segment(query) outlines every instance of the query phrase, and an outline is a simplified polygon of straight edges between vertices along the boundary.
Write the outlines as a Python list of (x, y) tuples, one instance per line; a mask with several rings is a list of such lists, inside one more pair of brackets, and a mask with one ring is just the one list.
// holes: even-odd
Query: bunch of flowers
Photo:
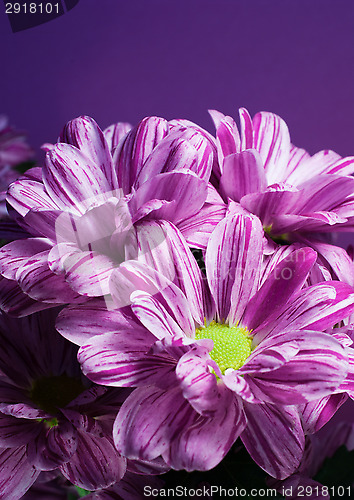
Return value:
[(56, 144), (45, 144), (46, 158), (44, 166), (31, 169), (8, 187), (6, 199), (13, 230), (11, 241), (0, 249), (0, 498), (52, 498), (143, 499), (145, 487), (160, 489), (164, 483), (158, 476), (170, 470), (209, 471), (242, 444), (255, 464), (277, 482), (298, 477), (309, 437), (327, 423), (347, 398), (354, 398), (354, 360), (352, 316), (354, 312), (354, 265), (349, 253), (333, 244), (333, 233), (354, 230), (354, 158), (343, 158), (329, 150), (312, 155), (292, 145), (285, 121), (271, 113), (258, 113), (252, 120), (247, 111), (240, 109), (240, 131), (232, 118), (212, 110), (216, 137), (190, 121), (147, 117), (134, 127), (120, 122), (102, 131), (93, 119), (83, 116), (66, 124)]

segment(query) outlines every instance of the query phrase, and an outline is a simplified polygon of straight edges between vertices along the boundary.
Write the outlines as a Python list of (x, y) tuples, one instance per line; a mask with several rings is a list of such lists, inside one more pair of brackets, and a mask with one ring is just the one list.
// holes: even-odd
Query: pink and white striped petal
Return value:
[(267, 183), (263, 164), (260, 155), (256, 150), (251, 149), (227, 156), (224, 160), (223, 167), (223, 171), (220, 182), (220, 189), (226, 199), (230, 198), (235, 201), (239, 202), (243, 196), (252, 193), (257, 193), (263, 191), (267, 188)]
[(254, 141), (254, 148), (259, 152), (262, 159), (266, 174), (268, 185), (278, 182), (282, 182), (285, 177), (286, 167), (289, 160), (291, 147), (289, 131), (285, 121), (275, 114), (266, 112), (260, 112), (255, 115), (253, 119)]
[(293, 473), (298, 467), (304, 451), (305, 439), (298, 410), (293, 406), (284, 406), (280, 407), (268, 404), (256, 405), (245, 403), (244, 407), (247, 420), (247, 425), (241, 436), (243, 443), (255, 462), (271, 476), (280, 479), (284, 479)]
[(157, 145), (165, 138), (168, 133), (168, 124), (165, 119), (157, 117), (146, 117), (138, 125), (131, 130), (119, 144), (114, 154), (114, 163), (117, 173), (118, 185), (123, 191), (125, 195), (130, 193), (132, 186), (135, 185), (137, 178), (143, 166)]
[(68, 122), (62, 131), (59, 140), (62, 142), (72, 145), (81, 151), (86, 157), (90, 159), (95, 166), (99, 168), (106, 178), (111, 189), (117, 188), (116, 177), (113, 167), (112, 159), (108, 145), (103, 133), (93, 118), (86, 116), (82, 116)]
[(263, 231), (260, 221), (253, 216), (247, 217), (237, 214), (226, 217), (216, 228), (210, 238), (205, 257), (208, 281), (216, 306), (218, 322), (227, 322), (231, 325), (237, 324), (244, 312), (246, 305), (257, 290), (260, 275), (263, 244)]

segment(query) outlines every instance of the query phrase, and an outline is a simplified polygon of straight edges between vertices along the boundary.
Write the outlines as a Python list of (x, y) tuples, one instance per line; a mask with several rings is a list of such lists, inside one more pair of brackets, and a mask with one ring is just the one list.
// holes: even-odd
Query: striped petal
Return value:
[(245, 217), (241, 215), (230, 215), (216, 227), (210, 238), (205, 257), (208, 281), (216, 306), (218, 321), (227, 322), (233, 325), (239, 321), (244, 312), (246, 305), (257, 289), (259, 279), (263, 245), (263, 230), (259, 220), (254, 217)]
[(267, 278), (261, 287), (255, 294), (245, 307), (245, 312), (242, 323), (250, 329), (254, 329), (265, 322), (269, 322), (283, 311), (291, 297), (301, 289), (304, 284), (311, 269), (316, 261), (317, 255), (311, 248), (301, 248), (291, 253), (277, 264), (271, 273)]
[(78, 442), (76, 452), (70, 461), (60, 467), (60, 472), (72, 483), (80, 488), (91, 491), (109, 487), (120, 480), (124, 475), (126, 468), (126, 460), (117, 453), (112, 442), (106, 437), (98, 437), (85, 432), (78, 431)]
[(168, 451), (170, 441), (188, 420), (190, 413), (190, 407), (178, 388), (167, 392), (151, 386), (149, 387), (135, 389), (123, 404), (118, 414), (113, 427), (113, 437), (116, 448), (123, 455), (131, 459), (153, 460)]
[(297, 409), (290, 406), (275, 406), (266, 404), (256, 405), (247, 403), (244, 405), (247, 421), (247, 425), (241, 436), (243, 442), (250, 455), (257, 464), (270, 475), (279, 479), (284, 479), (293, 473), (298, 467), (303, 454), (305, 439)]
[(8, 448), (19, 447), (26, 444), (30, 441), (36, 438), (40, 431), (40, 426), (37, 421), (30, 420), (28, 419), (18, 418), (0, 413), (0, 448)]
[(278, 215), (282, 215), (291, 213), (297, 210), (297, 206), (302, 196), (302, 192), (301, 192), (289, 185), (281, 184), (275, 184), (270, 186), (263, 192), (247, 194), (241, 198), (240, 203), (243, 208), (256, 215), (262, 220), (263, 226), (269, 226), (271, 229), (275, 217)]
[(204, 324), (204, 320), (207, 310), (213, 308), (210, 304), (211, 298), (205, 285), (205, 280), (193, 255), (182, 235), (174, 225), (166, 221), (162, 221), (157, 223), (146, 223), (137, 228), (137, 234), (139, 249), (139, 260), (146, 262), (149, 266), (154, 268), (172, 281), (180, 288), (187, 299), (189, 304), (189, 309), (197, 323)]
[(21, 290), (20, 286), (14, 281), (1, 277), (0, 278), (0, 308), (5, 312), (13, 316), (22, 317), (47, 308), (52, 307), (52, 304), (39, 302), (31, 298)]
[[(340, 173), (338, 172), (332, 171), (334, 166), (341, 161), (341, 157), (335, 152), (328, 150), (321, 151), (312, 156), (312, 157), (301, 149), (295, 148), (295, 152), (292, 152), (291, 157), (293, 163), (293, 167), (287, 179), (289, 183), (297, 186), (317, 175), (327, 173)], [(348, 175), (347, 173), (342, 175)]]
[(225, 218), (226, 214), (227, 206), (223, 201), (211, 184), (208, 184), (208, 193), (207, 198), (203, 206), (197, 213), (190, 216), (178, 223), (178, 227), (190, 247), (205, 250), (207, 246), (210, 236), (219, 222)]
[(114, 162), (117, 172), (118, 180), (118, 184), (125, 194), (129, 194), (133, 185), (135, 184), (138, 174), (154, 149), (168, 133), (168, 124), (165, 119), (156, 117), (146, 117), (139, 124), (130, 131), (120, 143), (115, 152), (114, 157)]
[(181, 433), (174, 438), (171, 445), (163, 455), (163, 458), (176, 470), (184, 469), (188, 471), (201, 470), (209, 470), (216, 466), (225, 456), (233, 444), (243, 431), (246, 425), (246, 421), (240, 400), (233, 395), (227, 388), (223, 387), (220, 391), (220, 402), (218, 411), (212, 418), (202, 417), (196, 412), (190, 412), (189, 419), (185, 423), (184, 427)]
[(50, 244), (47, 239), (37, 238), (30, 238), (22, 240), (16, 240), (0, 248), (0, 272), (5, 278), (13, 280), (15, 279), (17, 270), (31, 257), (46, 250), (50, 249)]
[(209, 140), (197, 129), (190, 128), (180, 131), (172, 132), (163, 140), (160, 143), (146, 161), (137, 176), (134, 187), (136, 189), (155, 176), (159, 174), (175, 171), (190, 171), (194, 173), (201, 179), (208, 183), (210, 177), (212, 165), (214, 160), (214, 152)]
[(252, 119), (248, 111), (244, 108), (240, 108), (239, 111), (240, 122), (241, 140), (241, 151), (248, 149), (253, 148), (253, 124)]
[(301, 407), (301, 413), (304, 430), (306, 434), (312, 434), (320, 430), (334, 415), (337, 411), (348, 398), (347, 394), (333, 394), (324, 398), (306, 403), (306, 404)]
[(227, 392), (223, 391), (214, 373), (209, 371), (207, 362), (210, 358), (207, 350), (198, 346), (192, 348), (185, 354), (180, 359), (176, 368), (176, 375), (184, 396), (198, 413), (204, 416), (213, 416), (217, 411), (220, 406), (224, 404), (224, 399), (227, 398)]
[(0, 449), (0, 466), (1, 470), (0, 485), (0, 496), (5, 499), (10, 500), (17, 500), (24, 495), (36, 480), (40, 473), (28, 459), (25, 446), (17, 448), (4, 448)]
[(67, 123), (61, 133), (59, 141), (70, 144), (80, 150), (95, 166), (99, 168), (106, 178), (112, 190), (117, 187), (111, 154), (103, 133), (95, 121), (91, 118), (87, 116), (82, 116)]
[(118, 145), (122, 139), (124, 139), (127, 134), (133, 128), (130, 124), (126, 122), (120, 122), (113, 124), (103, 130), (104, 136), (112, 155), (113, 155), (115, 149)]
[[(203, 205), (206, 199), (207, 193), (207, 184), (196, 175), (190, 171), (170, 171), (156, 176), (148, 180), (139, 188), (133, 193), (128, 203), (134, 222), (137, 222), (136, 212), (148, 202), (152, 200), (162, 200), (172, 202), (148, 211), (148, 219), (162, 219), (169, 220), (175, 224), (184, 219), (197, 213)], [(143, 216), (147, 215), (143, 212)]]
[(282, 404), (301, 404), (327, 396), (334, 392), (346, 378), (348, 370), (348, 357), (344, 348), (333, 336), (318, 332), (304, 331), (294, 333), (294, 339), (299, 347), (299, 352), (288, 362), (276, 369), (255, 375), (249, 383), (256, 394), (262, 391), (262, 399), (267, 402)]
[[(333, 281), (329, 282), (313, 285), (301, 291), (292, 301), (279, 317), (274, 320), (274, 324), (270, 323), (265, 329), (268, 333), (284, 332), (296, 329), (325, 330), (332, 327), (340, 321), (348, 317), (354, 311), (354, 299), (353, 288), (345, 283)], [(260, 326), (255, 333), (255, 340), (258, 341), (262, 335)]]
[(55, 201), (48, 195), (43, 184), (40, 182), (24, 179), (16, 181), (10, 185), (7, 195), (7, 201), (21, 216), (25, 216), (30, 209), (36, 208), (50, 210), (54, 210), (58, 209), (60, 205), (57, 205)]
[(60, 304), (75, 301), (78, 297), (77, 293), (70, 288), (65, 280), (63, 275), (57, 275), (52, 272), (48, 265), (48, 259), (49, 251), (47, 250), (33, 256), (19, 268), (16, 274), (16, 279), (23, 292), (27, 294), (31, 299), (41, 302), (45, 302), (53, 304)]
[(244, 195), (257, 192), (264, 191), (267, 185), (264, 168), (259, 153), (255, 150), (250, 149), (237, 154), (230, 155), (224, 159), (223, 173), (220, 182), (220, 187), (221, 191), (225, 197), (225, 199), (230, 198), (235, 201), (239, 202)]
[(215, 126), (216, 130), (216, 139), (218, 150), (219, 163), (222, 167), (224, 158), (232, 154), (240, 152), (241, 145), (241, 141), (237, 126), (233, 119), (229, 116), (224, 115), (218, 111), (214, 110), (209, 110), (209, 114), (210, 114)]
[(260, 153), (264, 166), (267, 178), (268, 184), (272, 184), (283, 180), (289, 158), (291, 146), (289, 132), (285, 121), (273, 113), (262, 112), (255, 115), (253, 119), (254, 137), (254, 148)]
[[(161, 305), (188, 336), (194, 336), (194, 321), (189, 308), (188, 303), (186, 298), (180, 289), (161, 274), (142, 263), (135, 261), (130, 261), (123, 264), (111, 274), (110, 289), (114, 302), (118, 307), (122, 307), (134, 302), (136, 312), (139, 305), (139, 297), (137, 291), (147, 292), (146, 294), (154, 296), (150, 299), (144, 294), (144, 303), (147, 304), (148, 299), (151, 303), (158, 301)], [(133, 292), (136, 294), (131, 298)]]
[(90, 343), (81, 347), (78, 354), (78, 358), (83, 372), (90, 380), (101, 385), (109, 385), (115, 387), (136, 387), (159, 383), (173, 374), (175, 363), (170, 357), (163, 355), (152, 355), (148, 353), (156, 338), (151, 334), (140, 327), (135, 330), (124, 330), (110, 334), (104, 334), (92, 339)]
[(116, 309), (108, 310), (105, 299), (90, 299), (86, 303), (76, 305), (72, 304), (61, 311), (57, 319), (56, 328), (63, 337), (78, 345), (87, 344), (92, 336), (115, 332), (121, 329), (126, 329), (130, 326), (135, 327), (135, 322), (120, 310)]
[(109, 197), (112, 191), (112, 186), (99, 165), (95, 164), (79, 150), (73, 146), (63, 143), (58, 143), (51, 151), (47, 153), (45, 166), (43, 168), (43, 180), (47, 191), (50, 196), (59, 207), (64, 210), (68, 208), (75, 213), (82, 213), (89, 207), (103, 197)]
[(47, 431), (44, 423), (41, 424), (42, 428), (42, 431), (38, 438), (30, 442), (27, 449), (28, 458), (39, 470), (52, 470), (69, 460), (75, 452), (77, 445), (77, 435), (72, 425), (67, 421), (60, 420), (59, 425), (52, 427)]

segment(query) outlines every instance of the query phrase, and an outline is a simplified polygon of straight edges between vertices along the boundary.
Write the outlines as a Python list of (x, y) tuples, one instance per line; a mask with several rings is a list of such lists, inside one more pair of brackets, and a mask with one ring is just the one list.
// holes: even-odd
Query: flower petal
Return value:
[(30, 209), (36, 208), (50, 210), (58, 210), (58, 205), (51, 198), (46, 191), (44, 185), (40, 182), (25, 179), (21, 179), (11, 184), (8, 190), (7, 201), (21, 216), (25, 216)]
[(198, 178), (208, 182), (210, 177), (212, 165), (214, 160), (214, 154), (213, 147), (209, 140), (196, 128), (187, 128), (172, 132), (160, 142), (146, 161), (137, 176), (134, 186), (135, 190), (147, 181), (159, 174), (175, 171), (190, 171), (196, 174)]
[(0, 496), (5, 499), (10, 500), (17, 500), (25, 494), (35, 481), (40, 473), (28, 459), (25, 446), (17, 448), (7, 448), (0, 449), (0, 466), (1, 470), (0, 487)]
[(24, 293), (16, 282), (2, 277), (0, 277), (0, 308), (7, 313), (13, 316), (22, 317), (53, 306), (53, 304), (38, 302), (34, 300)]
[(59, 207), (64, 210), (68, 208), (73, 212), (78, 214), (82, 213), (91, 205), (97, 202), (97, 198), (108, 197), (112, 191), (112, 187), (99, 165), (96, 165), (78, 149), (68, 144), (62, 143), (58, 143), (51, 151), (47, 153), (45, 166), (43, 168), (43, 179), (47, 192)]
[(0, 271), (3, 276), (8, 279), (14, 280), (16, 276), (16, 272), (20, 266), (35, 254), (50, 249), (50, 244), (45, 238), (29, 238), (22, 240), (16, 240), (0, 248)]
[(303, 454), (305, 440), (298, 411), (295, 407), (287, 406), (277, 406), (265, 404), (257, 405), (246, 403), (244, 405), (247, 421), (247, 425), (241, 436), (242, 441), (255, 462), (270, 475), (279, 479), (283, 479), (294, 473), (299, 464)]
[(191, 349), (179, 359), (176, 369), (176, 375), (184, 396), (195, 410), (203, 416), (213, 416), (217, 411), (220, 405), (223, 404), (227, 393), (221, 390), (215, 375), (209, 371), (208, 364), (209, 355), (207, 351), (198, 346)]
[(275, 114), (266, 112), (256, 113), (253, 119), (254, 139), (254, 147), (261, 155), (266, 173), (268, 184), (272, 184), (276, 182), (283, 181), (285, 177), (286, 167), (289, 160), (290, 150), (291, 145), (289, 132), (285, 121)]
[(187, 420), (190, 413), (190, 407), (188, 403), (183, 397), (178, 387), (167, 392), (151, 386), (149, 387), (135, 389), (123, 404), (118, 414), (113, 427), (113, 437), (116, 448), (123, 456), (133, 459), (153, 460), (167, 451), (171, 440)]
[(269, 322), (283, 310), (292, 296), (302, 288), (311, 269), (316, 261), (317, 255), (311, 248), (304, 247), (294, 251), (288, 255), (276, 265), (261, 287), (255, 294), (248, 303), (245, 308), (245, 312), (242, 323), (250, 329), (254, 330), (256, 328), (264, 322)]
[(30, 441), (36, 438), (40, 431), (40, 426), (36, 421), (20, 418), (18, 418), (0, 413), (0, 448), (15, 447), (19, 447), (26, 444)]
[(105, 129), (103, 131), (104, 136), (112, 155), (113, 155), (115, 149), (121, 141), (133, 127), (127, 122), (119, 122), (113, 124), (109, 126)]
[(260, 155), (256, 150), (250, 149), (237, 154), (233, 154), (226, 157), (224, 161), (223, 172), (220, 182), (220, 187), (221, 191), (225, 197), (225, 199), (230, 198), (235, 201), (239, 202), (243, 196), (252, 193), (264, 191), (267, 187), (267, 183), (264, 169)]
[(28, 456), (29, 460), (33, 462), (36, 467), (41, 470), (52, 470), (71, 459), (72, 456), (75, 452), (77, 445), (77, 437), (76, 432), (70, 422), (61, 420), (58, 425), (51, 428), (47, 431), (44, 424), (42, 424), (42, 432), (37, 439), (30, 442), (27, 449)]
[(126, 468), (126, 460), (118, 454), (114, 447), (112, 442), (106, 437), (98, 437), (85, 432), (78, 431), (78, 442), (76, 452), (70, 461), (60, 467), (61, 473), (72, 483), (81, 488), (88, 490), (95, 490), (108, 487), (119, 481), (124, 475)]
[(191, 413), (181, 433), (174, 438), (171, 445), (163, 455), (163, 458), (176, 470), (184, 469), (188, 471), (199, 470), (209, 470), (216, 466), (225, 456), (235, 441), (240, 435), (245, 428), (246, 422), (242, 408), (242, 404), (239, 399), (230, 391), (225, 386), (220, 392), (220, 402), (219, 411), (210, 418), (202, 417), (196, 412)]
[(87, 116), (82, 116), (68, 122), (62, 131), (60, 137), (60, 142), (64, 142), (76, 147), (90, 159), (95, 166), (99, 168), (104, 175), (112, 189), (117, 187), (115, 172), (114, 173), (112, 159), (109, 148), (103, 133), (95, 121), (91, 118)]
[(72, 304), (64, 309), (58, 316), (56, 324), (56, 328), (63, 337), (78, 345), (86, 344), (90, 338), (94, 336), (117, 331), (128, 328), (131, 324), (134, 329), (134, 321), (123, 313), (123, 311), (115, 309), (111, 310), (107, 310), (107, 305), (105, 299), (90, 299), (86, 303), (78, 305)]
[(302, 407), (301, 410), (302, 419), (304, 430), (306, 434), (313, 434), (322, 428), (333, 416), (344, 402), (348, 399), (348, 395), (341, 393), (343, 394), (333, 394), (321, 399), (309, 402)]
[(209, 110), (209, 114), (210, 114), (215, 126), (216, 130), (216, 139), (218, 150), (219, 163), (222, 167), (223, 163), (223, 159), (229, 155), (240, 152), (241, 142), (238, 130), (236, 124), (233, 119), (229, 116), (224, 115), (218, 111), (214, 110)]
[(103, 334), (92, 339), (91, 343), (83, 346), (79, 349), (78, 357), (83, 373), (92, 381), (99, 384), (120, 387), (144, 386), (158, 382), (162, 378), (167, 377), (176, 365), (171, 358), (164, 355), (149, 355), (148, 353), (155, 339), (150, 333), (140, 327), (135, 330), (124, 330), (111, 334)]
[(196, 176), (192, 171), (173, 171), (160, 174), (148, 180), (139, 188), (133, 193), (128, 203), (134, 222), (137, 222), (136, 214), (141, 207), (148, 202), (152, 200), (163, 200), (171, 202), (149, 212), (147, 216), (150, 219), (162, 219), (169, 220), (178, 226), (178, 222), (198, 212), (205, 202), (207, 194), (207, 183)]
[(154, 149), (168, 133), (168, 124), (165, 119), (156, 117), (146, 117), (127, 134), (117, 148), (114, 155), (114, 163), (116, 167), (118, 179), (118, 184), (125, 194), (129, 194), (144, 164)]
[(241, 215), (231, 215), (218, 224), (210, 238), (205, 258), (208, 282), (216, 304), (218, 321), (224, 322), (228, 321), (232, 325), (236, 324), (240, 319), (249, 300), (257, 289), (260, 272), (260, 265), (262, 256), (263, 240), (263, 230), (259, 220), (254, 217), (245, 217)]
[[(333, 281), (317, 284), (300, 291), (298, 295), (292, 301), (278, 318), (273, 318), (275, 322), (264, 329), (269, 333), (285, 332), (291, 330), (303, 329), (314, 330), (325, 330), (332, 327), (338, 322), (348, 317), (352, 312), (354, 308), (354, 301), (353, 288), (345, 283)], [(262, 326), (255, 333), (255, 341), (258, 342), (262, 335)]]
[(299, 352), (286, 363), (274, 370), (256, 374), (248, 381), (255, 393), (262, 390), (264, 401), (281, 404), (302, 404), (331, 394), (339, 387), (346, 377), (348, 370), (348, 357), (344, 348), (333, 336), (324, 333), (307, 331), (300, 331), (294, 334), (294, 340), (299, 344)]

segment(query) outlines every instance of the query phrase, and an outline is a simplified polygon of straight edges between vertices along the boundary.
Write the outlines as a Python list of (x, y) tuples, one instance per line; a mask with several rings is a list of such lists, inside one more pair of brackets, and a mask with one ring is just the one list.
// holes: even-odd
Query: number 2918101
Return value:
[(5, 3), (5, 9), (6, 14), (53, 14), (51, 13), (57, 14), (59, 13), (60, 5), (59, 3), (44, 2), (40, 3), (33, 3), (35, 2), (27, 3), (23, 3), (18, 2), (14, 3)]

